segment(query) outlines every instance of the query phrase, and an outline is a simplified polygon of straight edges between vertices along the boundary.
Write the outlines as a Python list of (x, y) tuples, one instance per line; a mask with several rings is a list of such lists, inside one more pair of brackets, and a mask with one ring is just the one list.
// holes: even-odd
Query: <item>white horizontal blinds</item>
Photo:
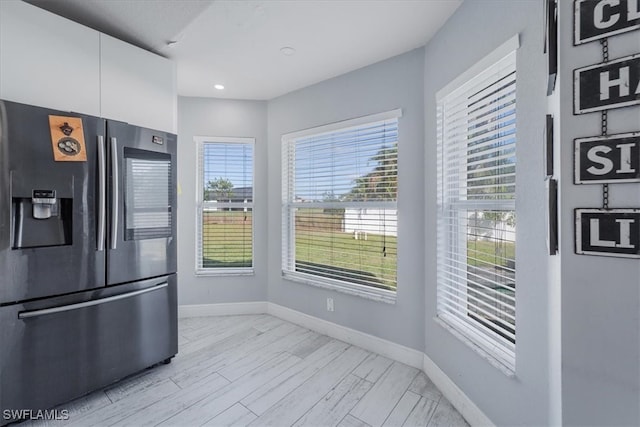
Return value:
[(291, 139), (287, 144), (283, 158), (286, 177), (283, 181), (284, 211), (283, 270), (324, 279), (391, 290), (396, 289), (397, 251), (397, 153), (398, 119), (388, 119), (321, 134)]
[(253, 174), (254, 148), (253, 139), (246, 142), (202, 142), (200, 149), (200, 170), (199, 177), (201, 181), (200, 224), (200, 233), (198, 245), (198, 269), (238, 269), (251, 268), (253, 264)]
[(343, 131), (297, 139), (295, 150), (295, 195), (297, 201), (329, 201), (342, 198), (350, 200), (376, 200), (395, 201), (397, 189), (397, 119), (358, 127)]
[(515, 329), (515, 253), (516, 117), (516, 80), (515, 51), (486, 69), (438, 102), (438, 217), (438, 312), (440, 317), (449, 322), (508, 365), (514, 365), (516, 336)]

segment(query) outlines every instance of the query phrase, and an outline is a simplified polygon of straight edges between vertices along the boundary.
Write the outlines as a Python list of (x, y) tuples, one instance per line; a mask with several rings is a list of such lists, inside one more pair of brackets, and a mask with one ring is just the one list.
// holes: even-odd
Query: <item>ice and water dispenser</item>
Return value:
[(58, 216), (58, 205), (55, 190), (33, 190), (32, 195), (33, 219), (49, 219), (53, 216)]
[[(59, 246), (72, 244), (72, 201), (71, 194), (62, 194), (54, 189), (32, 189), (30, 194), (14, 194), (12, 201), (12, 211), (13, 249)], [(59, 197), (67, 195), (70, 197)]]

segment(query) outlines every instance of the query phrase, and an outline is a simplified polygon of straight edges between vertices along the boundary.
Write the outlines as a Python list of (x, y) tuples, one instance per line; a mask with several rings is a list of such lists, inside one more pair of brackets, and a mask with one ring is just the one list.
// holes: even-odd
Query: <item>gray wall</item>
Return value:
[[(424, 49), (417, 49), (402, 55), (294, 92), (270, 101), (268, 110), (269, 136), (268, 164), (269, 224), (268, 260), (269, 266), (268, 288), (269, 301), (416, 349), (423, 350), (423, 302), (424, 298), (423, 265), (424, 260), (423, 223), (424, 214), (423, 163), (424, 150), (423, 85)], [(403, 115), (399, 122), (399, 173), (398, 288), (396, 304), (383, 303), (285, 280), (281, 275), (281, 136), (290, 132), (389, 110), (402, 107)], [(326, 299), (329, 295), (334, 298), (335, 312), (326, 312)]]
[[(602, 185), (573, 185), (573, 143), (574, 138), (600, 135), (600, 112), (574, 116), (572, 110), (573, 89), (572, 85), (573, 69), (602, 62), (601, 44), (597, 41), (576, 47), (572, 46), (573, 15), (571, 2), (560, 1), (561, 43), (560, 67), (561, 131), (561, 201), (562, 303), (562, 380), (563, 420), (565, 425), (640, 425), (640, 260), (578, 255), (574, 254), (573, 208), (602, 207)], [(640, 105), (609, 111), (609, 134), (640, 131)], [(640, 207), (640, 183), (610, 185), (610, 208)], [(609, 38), (610, 60), (640, 52), (640, 33), (637, 31)]]
[[(178, 180), (181, 190), (178, 200), (178, 270), (180, 274), (179, 293), (179, 305), (263, 301), (267, 301), (267, 289), (265, 279), (267, 275), (266, 252), (267, 235), (266, 231), (267, 221), (267, 103), (263, 101), (246, 101), (188, 97), (178, 97)], [(255, 245), (254, 276), (219, 277), (211, 276), (195, 276), (196, 180), (196, 146), (193, 136), (230, 137), (255, 137), (255, 182), (254, 219)]]
[[(180, 183), (179, 268), (181, 273), (180, 304), (191, 304), (266, 300), (425, 352), (496, 425), (640, 425), (640, 261), (574, 255), (573, 208), (601, 206), (601, 186), (573, 186), (573, 138), (599, 134), (599, 114), (572, 116), (572, 69), (601, 61), (599, 42), (572, 47), (572, 1), (560, 1), (560, 77), (555, 95), (546, 98), (546, 70), (543, 52), (543, 0), (467, 0), (426, 47), (264, 102), (179, 98)], [(435, 92), (516, 33), (522, 43), (517, 55), (518, 202), (517, 345), (515, 377), (507, 376), (435, 322), (436, 310), (436, 149)], [(398, 301), (391, 305), (284, 280), (281, 275), (281, 134), (401, 107), (399, 154), (400, 171)], [(256, 137), (256, 277), (194, 278), (195, 154), (193, 135)], [(556, 115), (556, 172), (560, 182), (560, 256), (546, 256), (545, 189), (542, 170), (544, 117), (548, 110)], [(640, 106), (610, 112), (610, 133), (640, 131)], [(639, 184), (623, 184), (611, 186), (612, 207), (639, 207), (640, 199)], [(640, 52), (640, 41), (636, 32), (610, 39), (611, 58)], [(328, 296), (334, 297), (336, 312), (328, 313), (324, 306)]]
[[(549, 346), (549, 315), (548, 311), (549, 285), (546, 277), (548, 258), (546, 254), (544, 199), (545, 186), (542, 163), (542, 138), (547, 104), (545, 69), (543, 53), (543, 1), (492, 1), (466, 0), (436, 36), (427, 44), (425, 52), (425, 162), (426, 223), (425, 228), (426, 253), (425, 278), (425, 352), (476, 404), (497, 425), (550, 425)], [(434, 321), (436, 314), (436, 170), (436, 92), (515, 34), (520, 34), (520, 47), (517, 53), (517, 255), (516, 373), (513, 379), (492, 366), (482, 357)]]

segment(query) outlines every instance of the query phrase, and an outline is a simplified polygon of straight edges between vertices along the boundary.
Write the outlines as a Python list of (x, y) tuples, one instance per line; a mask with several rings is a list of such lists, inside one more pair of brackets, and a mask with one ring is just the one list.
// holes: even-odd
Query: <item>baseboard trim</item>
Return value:
[(268, 314), (291, 322), (317, 332), (382, 355), (389, 358), (422, 370), (423, 362), (422, 363), (423, 353), (417, 350), (409, 348), (393, 342), (318, 318), (306, 314), (280, 305), (268, 302)]
[(213, 304), (183, 305), (178, 306), (178, 317), (183, 318), (209, 316), (238, 315), (249, 314), (263, 314), (267, 313), (267, 302), (261, 301), (256, 302), (227, 303)]
[(492, 422), (454, 382), (423, 352), (328, 321), (270, 302), (261, 301), (255, 302), (216, 304), (184, 305), (178, 307), (178, 318), (231, 315), (254, 314), (268, 314), (317, 332), (376, 353), (421, 370), (429, 377), (451, 403), (472, 426), (495, 426)]
[(423, 365), (422, 369), (443, 394), (460, 413), (471, 426), (492, 426), (496, 426), (475, 404), (427, 355), (423, 353)]

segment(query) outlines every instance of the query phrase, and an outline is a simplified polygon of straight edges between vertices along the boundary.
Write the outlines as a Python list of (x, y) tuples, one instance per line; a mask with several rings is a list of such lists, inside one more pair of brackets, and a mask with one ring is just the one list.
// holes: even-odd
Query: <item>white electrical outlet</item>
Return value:
[(327, 311), (332, 312), (334, 311), (334, 302), (333, 298), (327, 298)]

